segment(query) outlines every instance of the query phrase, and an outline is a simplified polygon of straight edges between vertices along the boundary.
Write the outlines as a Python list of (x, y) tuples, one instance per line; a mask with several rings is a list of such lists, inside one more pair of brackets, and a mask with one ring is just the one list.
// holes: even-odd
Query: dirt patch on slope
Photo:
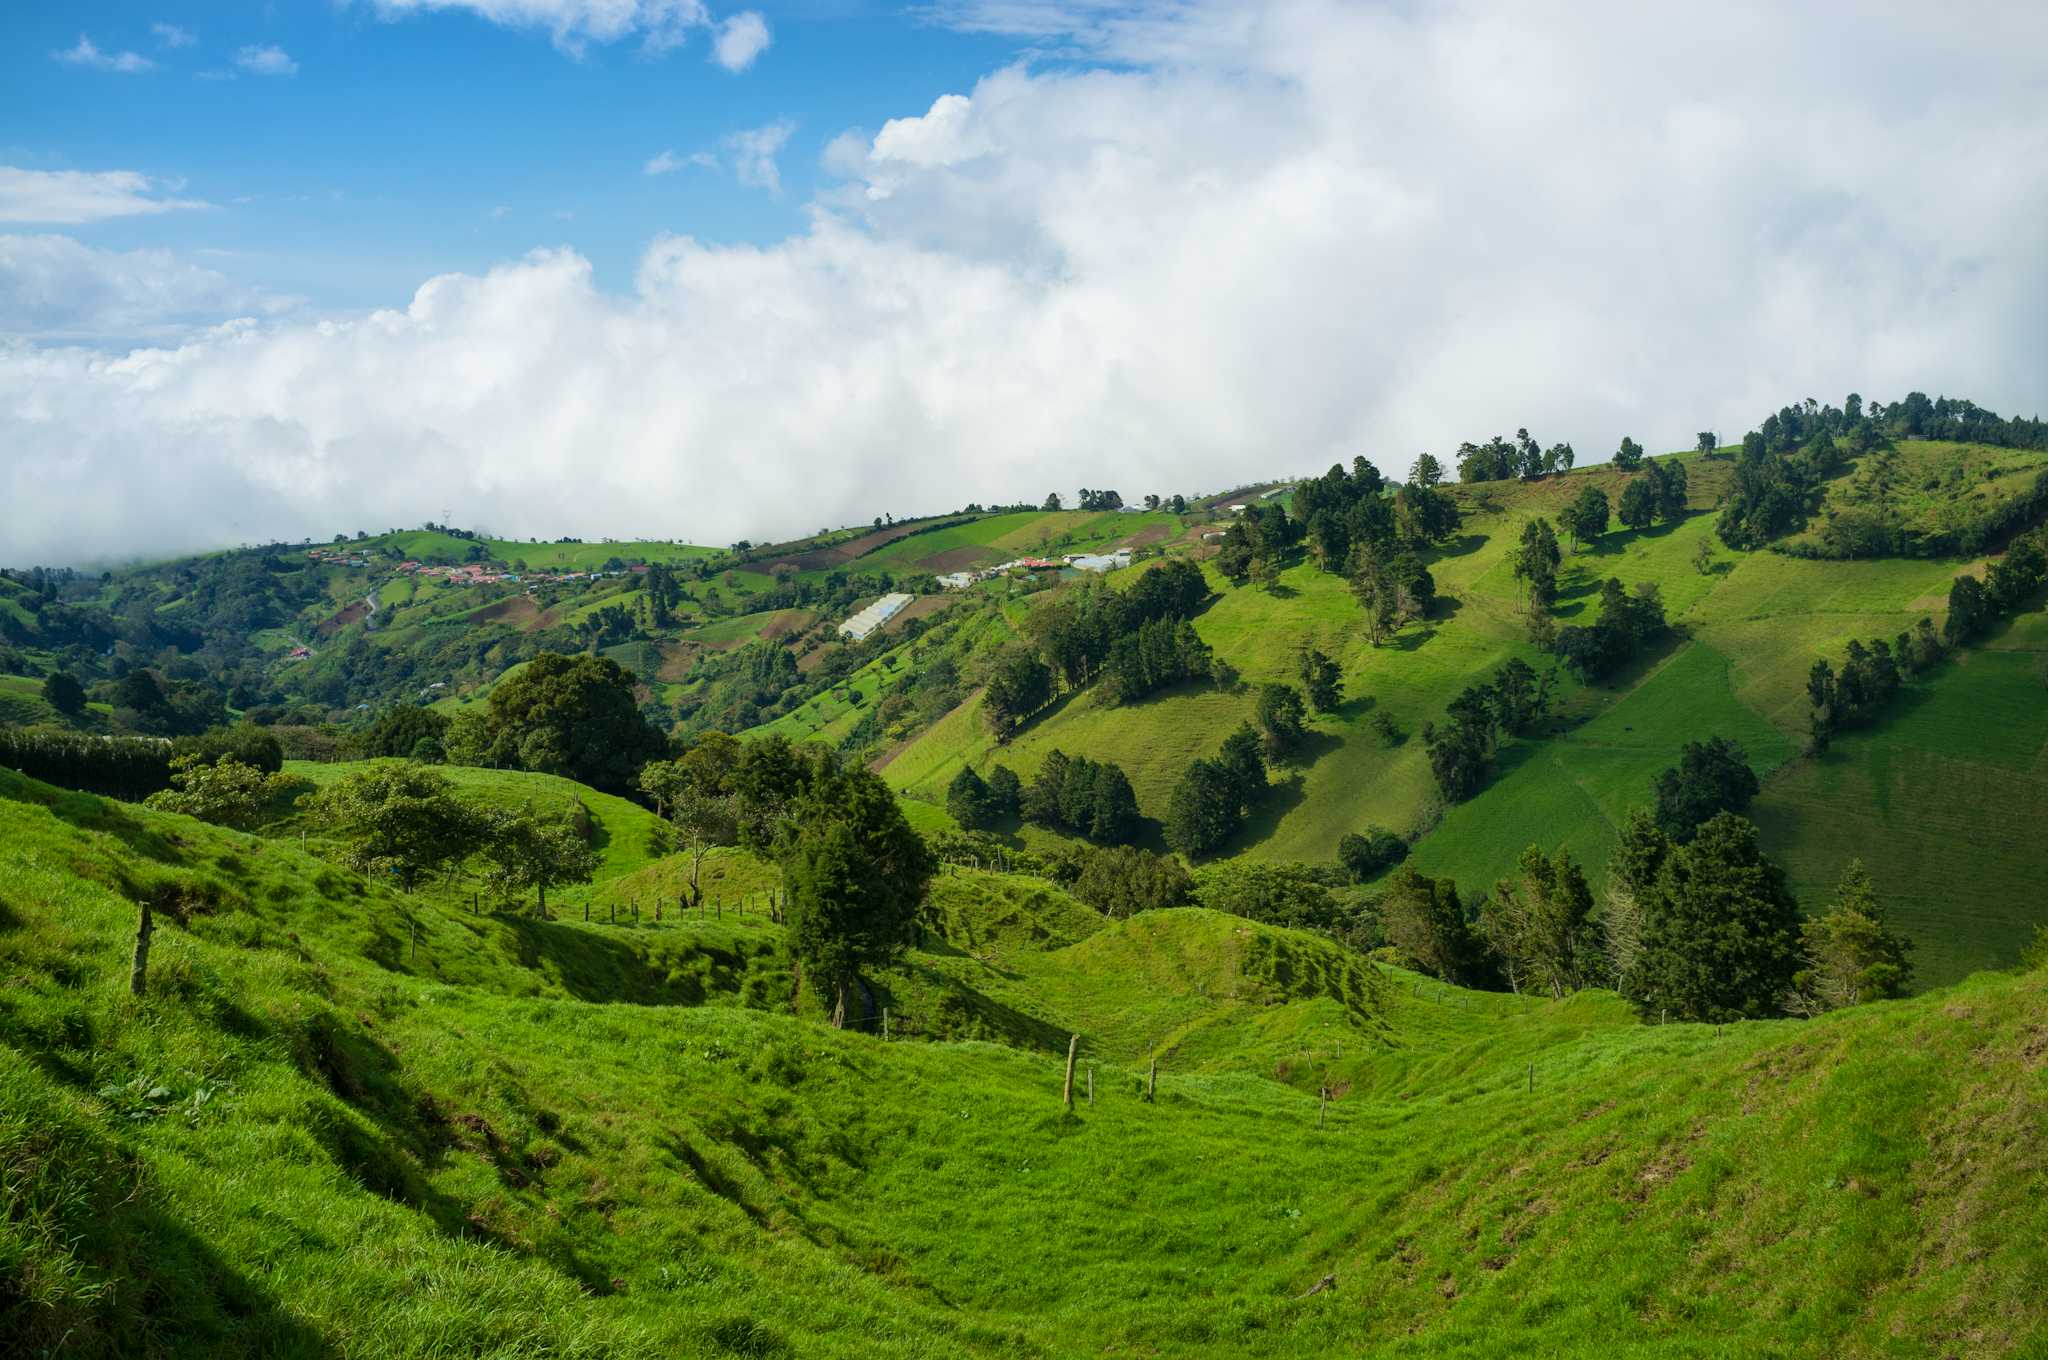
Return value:
[(321, 637), (331, 637), (346, 627), (362, 620), (369, 613), (367, 605), (363, 602), (359, 601), (346, 607), (329, 619), (317, 626), (316, 631)]
[(800, 571), (827, 570), (845, 565), (866, 554), (919, 530), (927, 522), (907, 522), (871, 532), (831, 547), (814, 549), (778, 559), (765, 566), (771, 573), (777, 566), (788, 565)]
[(918, 560), (915, 564), (918, 568), (939, 574), (976, 568), (997, 561), (1000, 555), (992, 548), (976, 545), (965, 545), (947, 549)]
[(539, 625), (544, 613), (534, 597), (522, 594), (500, 600), (481, 609), (469, 616), (475, 624), (505, 623), (525, 631), (531, 631)]
[(781, 611), (765, 625), (759, 635), (762, 640), (774, 640), (800, 632), (809, 627), (817, 620), (814, 611), (798, 609)]

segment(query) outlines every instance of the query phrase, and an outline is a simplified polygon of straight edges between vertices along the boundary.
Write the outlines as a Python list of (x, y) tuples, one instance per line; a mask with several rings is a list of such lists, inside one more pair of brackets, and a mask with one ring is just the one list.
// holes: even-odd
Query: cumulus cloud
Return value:
[(119, 252), (94, 248), (62, 235), (0, 235), (0, 338), (50, 341), (129, 342), (182, 336), (196, 325), (214, 325), (224, 318), (276, 316), (292, 309), (300, 300), (238, 285), (221, 274), (156, 248)]
[(686, 162), (671, 150), (664, 150), (648, 160), (643, 167), (643, 173), (648, 176), (658, 176), (672, 173), (680, 169)]
[(206, 207), (202, 201), (156, 197), (152, 179), (136, 171), (47, 171), (0, 165), (0, 222), (75, 225), (108, 219)]
[[(1786, 7), (1745, 0), (1681, 12), (1583, 0), (1483, 1), (1450, 10), (1282, 0), (1252, 8), (1185, 1), (1154, 11), (1069, 4), (1065, 23), (1027, 36), (1093, 58), (1003, 70), (872, 132), (836, 140), (827, 162), (844, 181), (813, 204), (806, 229), (773, 246), (717, 246), (670, 236), (648, 248), (630, 291), (606, 292), (575, 252), (545, 251), (482, 273), (429, 279), (404, 306), (352, 318), (243, 322), (123, 355), (75, 345), (0, 349), (0, 497), (0, 561), (63, 560), (412, 523), (441, 511), (509, 533), (760, 538), (1083, 485), (1189, 492), (1368, 454), (1387, 470), (1518, 425), (1600, 457), (1627, 432), (1653, 449), (1689, 447), (1699, 428), (1738, 432), (1787, 399), (1945, 391), (2033, 414), (2047, 367), (2048, 118), (2037, 59), (1983, 60), (2048, 48), (2048, 10)], [(1006, 13), (985, 7), (954, 19), (999, 28)]]
[(264, 76), (294, 76), (299, 70), (298, 63), (277, 45), (244, 45), (235, 53), (234, 62), (237, 67), (252, 74)]
[(772, 38), (767, 22), (757, 11), (743, 11), (724, 20), (718, 25), (712, 48), (712, 59), (727, 71), (737, 73), (748, 69), (771, 44)]
[(160, 44), (166, 48), (177, 49), (195, 45), (198, 39), (191, 31), (170, 23), (160, 22), (151, 24), (151, 31), (157, 38)]
[(81, 34), (75, 46), (52, 53), (54, 59), (64, 64), (113, 73), (128, 74), (147, 73), (155, 68), (156, 63), (132, 51), (112, 52), (101, 51), (86, 35)]

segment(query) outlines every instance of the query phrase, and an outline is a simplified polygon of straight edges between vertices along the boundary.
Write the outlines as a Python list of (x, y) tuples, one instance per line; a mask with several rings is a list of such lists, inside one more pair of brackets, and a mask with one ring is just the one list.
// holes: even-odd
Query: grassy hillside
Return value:
[[(1377, 650), (1366, 643), (1346, 581), (1304, 562), (1284, 570), (1274, 591), (1233, 587), (1211, 573), (1217, 596), (1196, 621), (1197, 631), (1242, 680), (1235, 690), (1197, 684), (1117, 708), (1087, 690), (1057, 702), (999, 751), (971, 702), (888, 756), (884, 777), (909, 796), (937, 802), (961, 765), (1007, 764), (1028, 778), (1054, 748), (1119, 763), (1131, 778), (1143, 813), (1157, 819), (1190, 759), (1213, 753), (1233, 726), (1254, 716), (1258, 682), (1294, 682), (1297, 649), (1310, 642), (1341, 662), (1345, 702), (1312, 722), (1309, 742), (1274, 770), (1276, 787), (1231, 852), (1261, 859), (1330, 862), (1339, 836), (1374, 825), (1417, 834), (1416, 862), (1475, 896), (1509, 873), (1526, 844), (1567, 845), (1599, 882), (1616, 826), (1688, 739), (1737, 738), (1768, 787), (1758, 817), (1806, 901), (1824, 901), (1849, 854), (1864, 854), (1909, 931), (1926, 943), (1918, 958), (1922, 983), (1954, 982), (1975, 967), (2007, 962), (2048, 911), (2025, 885), (2026, 837), (1992, 830), (1981, 874), (1955, 872), (1959, 828), (1997, 808), (1999, 829), (2048, 816), (2048, 791), (2037, 776), (2048, 750), (2029, 625), (1921, 681), (1886, 720), (1817, 763), (1794, 759), (1806, 733), (1805, 673), (1818, 656), (1838, 659), (1850, 638), (1892, 637), (1924, 616), (1942, 621), (1950, 578), (1982, 563), (1914, 560), (1809, 561), (1767, 552), (1731, 554), (1714, 539), (1711, 507), (1730, 472), (1726, 460), (1687, 458), (1691, 516), (1642, 532), (1618, 528), (1563, 559), (1558, 622), (1589, 623), (1603, 579), (1657, 586), (1674, 630), (1668, 643), (1607, 683), (1588, 687), (1558, 672), (1555, 720), (1544, 733), (1506, 741), (1487, 789), (1432, 821), (1435, 789), (1419, 734), (1455, 694), (1515, 656), (1546, 672), (1556, 663), (1528, 643), (1509, 553), (1531, 515), (1554, 515), (1588, 484), (1618, 501), (1629, 475), (1601, 466), (1535, 482), (1458, 488), (1466, 518), (1460, 536), (1429, 562), (1443, 605)], [(1390, 745), (1371, 726), (1377, 714), (1390, 716), (1404, 738)]]
[[(2043, 1008), (2048, 977), (1982, 977), (1947, 993), (1802, 1024), (1641, 1027), (1600, 993), (1553, 1005), (1466, 994), (1368, 966), (1307, 939), (1193, 911), (1101, 926), (1061, 899), (967, 876), (948, 887), (921, 969), (977, 969), (1056, 1029), (1077, 1028), (1095, 1098), (1060, 1116), (1058, 1056), (1013, 1044), (885, 1041), (792, 1016), (758, 917), (618, 927), (468, 914), (439, 899), (363, 889), (298, 849), (0, 777), (0, 1172), (0, 1325), (18, 1353), (84, 1355), (1066, 1356), (1075, 1354), (1588, 1356), (2038, 1354), (2048, 1316)], [(137, 894), (161, 907), (148, 996), (125, 993)], [(1164, 1052), (1156, 1102), (1139, 1096), (1151, 1053)]]

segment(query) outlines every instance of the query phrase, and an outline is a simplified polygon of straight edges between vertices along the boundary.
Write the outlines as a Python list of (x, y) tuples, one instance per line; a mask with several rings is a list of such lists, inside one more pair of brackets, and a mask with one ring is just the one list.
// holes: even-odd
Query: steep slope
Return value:
[[(1275, 788), (1227, 854), (1329, 863), (1341, 835), (1378, 825), (1416, 836), (1415, 862), (1475, 897), (1511, 871), (1526, 845), (1568, 846), (1598, 882), (1621, 817), (1651, 797), (1651, 782), (1689, 739), (1737, 738), (1768, 788), (1758, 816), (1809, 904), (1824, 901), (1849, 853), (1883, 862), (1878, 883), (1925, 946), (1918, 963), (1923, 984), (1954, 982), (1976, 966), (2008, 963), (2047, 911), (2018, 881), (2026, 836), (1985, 836), (1983, 874), (1958, 873), (1956, 858), (1981, 854), (1962, 827), (1998, 809), (1995, 826), (2026, 825), (2048, 813), (2048, 793), (2035, 775), (2048, 747), (2026, 677), (2039, 652), (2036, 613), (1917, 683), (1881, 722), (1816, 763), (1796, 759), (1807, 729), (1806, 671), (1819, 656), (1838, 660), (1850, 639), (1891, 638), (1925, 616), (1942, 622), (1950, 579), (1982, 561), (1812, 561), (1766, 552), (1732, 554), (1715, 540), (1712, 507), (1731, 464), (1688, 457), (1691, 515), (1642, 532), (1618, 528), (1563, 558), (1558, 623), (1590, 623), (1604, 579), (1657, 586), (1673, 630), (1667, 642), (1610, 681), (1589, 687), (1560, 671), (1554, 690), (1555, 718), (1543, 732), (1504, 741), (1491, 782), (1473, 799), (1441, 811), (1420, 734), (1456, 693), (1516, 657), (1545, 672), (1557, 662), (1529, 644), (1509, 553), (1531, 515), (1554, 515), (1587, 485), (1617, 500), (1628, 476), (1603, 466), (1533, 482), (1459, 488), (1467, 509), (1462, 535), (1429, 562), (1442, 601), (1436, 616), (1375, 649), (1365, 642), (1346, 582), (1305, 562), (1285, 570), (1271, 593), (1210, 577), (1217, 594), (1194, 626), (1241, 682), (1232, 689), (1195, 685), (1118, 708), (1088, 690), (1063, 698), (998, 748), (972, 700), (889, 756), (883, 775), (908, 797), (937, 805), (960, 767), (1005, 764), (1028, 778), (1054, 749), (1121, 764), (1147, 817), (1162, 818), (1173, 786), (1193, 758), (1213, 754), (1236, 724), (1255, 718), (1258, 683), (1295, 683), (1298, 649), (1314, 644), (1341, 663), (1345, 698), (1335, 713), (1313, 717), (1304, 749), (1275, 767)], [(2010, 713), (2013, 719), (1961, 731), (1968, 713)], [(1384, 714), (1402, 734), (1391, 746), (1372, 726)]]

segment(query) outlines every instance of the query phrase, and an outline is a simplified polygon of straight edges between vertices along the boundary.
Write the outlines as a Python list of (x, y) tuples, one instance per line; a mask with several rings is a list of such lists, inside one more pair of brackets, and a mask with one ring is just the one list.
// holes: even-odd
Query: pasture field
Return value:
[[(1741, 742), (1767, 787), (1756, 814), (1809, 906), (1828, 901), (1848, 845), (1882, 836), (1880, 886), (1929, 945), (1918, 957), (1923, 985), (1955, 981), (1972, 968), (2009, 960), (2043, 913), (2019, 873), (2031, 854), (2026, 836), (2005, 836), (1972, 886), (1958, 890), (1935, 851), (1966, 808), (2001, 807), (2022, 823), (2048, 813), (2048, 801), (2029, 769), (2041, 747), (2030, 724), (2041, 703), (2007, 723), (1987, 716), (2021, 708), (2048, 630), (2028, 616), (1913, 689), (1900, 711), (1956, 715), (1940, 730), (1899, 715), (1817, 763), (1796, 759), (1806, 728), (1805, 674), (1819, 656), (1838, 661), (1850, 639), (1892, 638), (1924, 616), (1940, 626), (1952, 577), (1983, 571), (1983, 561), (1820, 561), (1722, 548), (1705, 511), (1729, 473), (1727, 460), (1686, 458), (1692, 515), (1642, 532), (1617, 528), (1562, 559), (1558, 622), (1589, 624), (1602, 579), (1656, 586), (1674, 631), (1668, 643), (1607, 683), (1584, 686), (1528, 642), (1509, 553), (1530, 515), (1554, 512), (1590, 483), (1617, 499), (1629, 476), (1602, 465), (1538, 482), (1457, 488), (1468, 508), (1462, 532), (1429, 562), (1442, 601), (1435, 615), (1374, 649), (1364, 641), (1346, 581), (1303, 561), (1284, 570), (1274, 591), (1232, 587), (1210, 570), (1215, 596), (1195, 620), (1196, 630), (1238, 677), (1236, 689), (1192, 685), (1112, 708), (1090, 690), (1061, 698), (998, 749), (971, 701), (886, 758), (883, 776), (907, 795), (938, 803), (960, 767), (1006, 764), (1028, 780), (1054, 748), (1122, 765), (1148, 818), (1163, 817), (1172, 788), (1192, 758), (1212, 754), (1237, 723), (1255, 718), (1257, 684), (1295, 682), (1299, 648), (1314, 644), (1341, 663), (1344, 694), (1335, 712), (1313, 716), (1304, 748), (1274, 765), (1274, 789), (1229, 852), (1263, 860), (1330, 862), (1339, 836), (1375, 825), (1415, 836), (1417, 865), (1456, 880), (1468, 898), (1490, 889), (1530, 843), (1569, 847), (1599, 886), (1615, 827), (1687, 741), (1723, 734)], [(1540, 732), (1504, 741), (1493, 780), (1478, 796), (1432, 820), (1435, 792), (1420, 734), (1461, 688), (1484, 681), (1511, 656), (1553, 675), (1554, 720)], [(2027, 758), (2002, 764), (1946, 749), (1973, 720), (1985, 740), (2021, 746)], [(1382, 713), (1400, 734), (1391, 745), (1371, 725)], [(1979, 655), (2003, 648), (2017, 659), (1979, 667)], [(1977, 694), (1990, 674), (2002, 674), (2001, 697)], [(1937, 778), (1926, 760), (1949, 759)], [(1030, 842), (1058, 839), (1027, 828)]]
[[(818, 1025), (815, 995), (793, 993), (779, 934), (757, 915), (699, 914), (626, 924), (470, 911), (458, 892), (388, 893), (297, 848), (0, 776), (0, 970), (0, 1148), (14, 1211), (0, 1219), (6, 1333), (33, 1354), (193, 1353), (880, 1357), (1121, 1354), (1595, 1356), (1896, 1354), (1962, 1337), (1971, 1355), (2031, 1355), (2048, 1321), (2039, 1135), (2048, 1117), (2038, 1051), (2048, 975), (1983, 976), (1939, 994), (1801, 1022), (1644, 1026), (1601, 992), (1550, 1002), (1461, 992), (1374, 965), (1306, 936), (1188, 909), (1105, 924), (1055, 890), (965, 870), (935, 888), (925, 944), (874, 981), (901, 1023), (884, 1042), (863, 1000), (847, 1032)], [(164, 903), (146, 997), (126, 994), (136, 890)], [(1061, 1111), (1063, 1039), (1081, 1036), (1073, 1112)], [(716, 858), (736, 891), (758, 880), (732, 856)], [(644, 892), (671, 861), (646, 863), (623, 881)]]

